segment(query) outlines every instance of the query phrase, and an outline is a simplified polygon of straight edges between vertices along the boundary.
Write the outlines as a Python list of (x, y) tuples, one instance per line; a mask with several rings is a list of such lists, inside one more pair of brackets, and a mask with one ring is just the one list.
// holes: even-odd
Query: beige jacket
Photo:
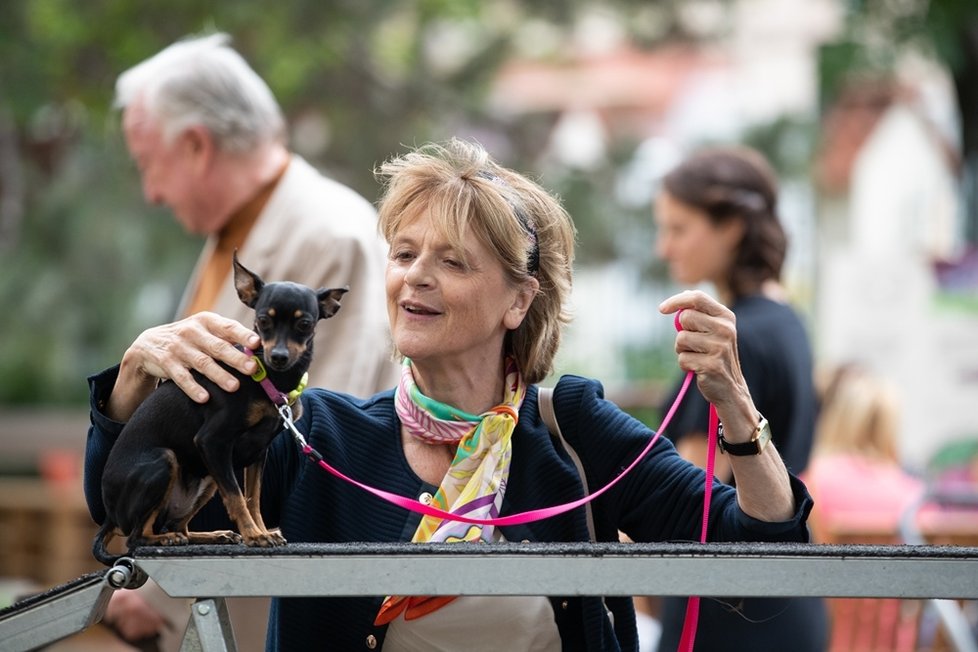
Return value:
[[(370, 203), (350, 188), (325, 177), (300, 157), (293, 155), (291, 162), (238, 253), (240, 262), (267, 282), (287, 280), (308, 285), (314, 288), (349, 286), (337, 315), (318, 324), (309, 384), (365, 397), (394, 386), (397, 380), (397, 366), (392, 362), (384, 283), (387, 246), (378, 233), (376, 211)], [(233, 285), (233, 274), (229, 274), (212, 310), (252, 328), (254, 315), (252, 310), (240, 302)], [(216, 236), (212, 236), (204, 246), (176, 314), (182, 314), (202, 269), (216, 243)]]

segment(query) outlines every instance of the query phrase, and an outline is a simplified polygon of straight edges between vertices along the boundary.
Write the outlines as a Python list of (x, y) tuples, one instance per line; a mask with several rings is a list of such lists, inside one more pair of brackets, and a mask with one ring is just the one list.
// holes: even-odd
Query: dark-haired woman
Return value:
[[(739, 355), (742, 371), (757, 408), (770, 425), (772, 439), (790, 472), (799, 473), (806, 469), (812, 445), (817, 403), (813, 380), (811, 348), (806, 330), (797, 312), (786, 302), (780, 280), (788, 242), (778, 215), (777, 179), (766, 159), (756, 151), (742, 147), (706, 149), (691, 156), (665, 176), (654, 205), (657, 256), (667, 262), (672, 280), (683, 285), (712, 284), (717, 296), (736, 316)], [(818, 652), (825, 648), (826, 615), (821, 599), (703, 599), (695, 651), (787, 650)], [(667, 433), (684, 457), (704, 467), (707, 453), (708, 403), (695, 388), (690, 388)], [(680, 635), (685, 598), (664, 599), (661, 650), (675, 650)], [(732, 451), (716, 455), (716, 475), (732, 483), (729, 461)]]

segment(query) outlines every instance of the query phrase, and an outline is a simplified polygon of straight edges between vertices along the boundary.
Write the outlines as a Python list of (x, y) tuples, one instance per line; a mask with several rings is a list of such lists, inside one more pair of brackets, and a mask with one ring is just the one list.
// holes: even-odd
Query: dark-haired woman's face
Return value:
[(734, 219), (716, 226), (703, 211), (680, 201), (664, 190), (656, 197), (653, 213), (657, 227), (656, 254), (668, 263), (670, 276), (676, 282), (683, 285), (695, 285), (705, 282), (724, 283), (729, 269), (733, 262), (742, 231), (742, 221)]

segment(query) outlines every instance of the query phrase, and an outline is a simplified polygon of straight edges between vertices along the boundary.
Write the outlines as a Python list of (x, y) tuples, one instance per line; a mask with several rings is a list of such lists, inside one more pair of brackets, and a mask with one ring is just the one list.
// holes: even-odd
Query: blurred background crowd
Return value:
[(269, 84), (290, 121), (290, 147), (327, 174), (374, 200), (379, 192), (372, 169), (407, 147), (457, 136), (479, 140), (504, 165), (526, 172), (561, 195), (580, 232), (573, 321), (556, 370), (602, 378), (611, 397), (655, 428), (664, 388), (676, 375), (671, 321), (657, 314), (658, 302), (675, 289), (656, 255), (652, 203), (660, 177), (693, 149), (711, 143), (745, 143), (765, 153), (781, 178), (781, 213), (789, 238), (786, 284), (791, 302), (805, 315), (819, 368), (855, 363), (886, 380), (900, 406), (894, 457), (902, 469), (919, 477), (972, 455), (978, 435), (972, 413), (978, 391), (978, 4), (971, 0), (576, 0), (259, 2), (9, 0), (0, 6), (0, 327), (4, 342), (0, 374), (0, 574), (52, 585), (95, 567), (89, 556), (90, 522), (78, 489), (87, 418), (86, 376), (115, 362), (140, 330), (170, 320), (201, 244), (160, 209), (143, 203), (137, 171), (127, 155), (112, 97), (116, 75), (184, 35), (221, 30)]

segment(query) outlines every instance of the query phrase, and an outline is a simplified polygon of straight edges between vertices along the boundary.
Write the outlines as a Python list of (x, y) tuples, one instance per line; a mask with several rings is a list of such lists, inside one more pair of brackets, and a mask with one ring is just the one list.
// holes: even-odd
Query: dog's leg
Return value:
[(268, 547), (282, 544), (281, 535), (272, 536), (263, 528), (259, 528), (251, 514), (239, 484), (233, 472), (232, 462), (233, 452), (233, 438), (227, 436), (226, 424), (214, 420), (206, 423), (197, 434), (195, 442), (215, 482), (229, 516), (235, 524), (245, 544), (251, 546)]
[(267, 454), (263, 453), (258, 461), (244, 469), (245, 496), (248, 509), (258, 529), (264, 532), (268, 537), (274, 541), (271, 545), (284, 545), (286, 542), (279, 529), (268, 530), (263, 521), (260, 509), (260, 500), (262, 473)]
[(211, 500), (217, 491), (217, 485), (212, 478), (206, 477), (203, 482), (202, 488), (190, 512), (173, 528), (183, 533), (190, 544), (237, 544), (241, 542), (241, 536), (236, 532), (229, 530), (220, 530), (207, 532), (197, 531), (189, 531), (189, 522), (204, 505)]
[[(185, 545), (189, 542), (184, 532), (174, 531), (156, 533), (154, 527), (161, 513), (166, 513), (175, 484), (179, 475), (179, 464), (173, 451), (165, 448), (158, 457), (147, 453), (145, 458), (150, 460), (136, 466), (140, 473), (132, 473), (129, 478), (131, 486), (126, 489), (137, 493), (135, 483), (141, 474), (145, 483), (138, 493), (152, 501), (152, 508), (147, 512), (141, 511), (142, 516), (136, 522), (141, 522), (141, 528), (130, 533), (127, 542), (130, 549), (143, 545), (159, 545), (164, 546)], [(137, 509), (142, 509), (139, 501), (132, 501), (133, 511), (126, 520), (131, 522), (135, 518)], [(165, 487), (161, 494), (158, 493), (165, 481)]]
[[(167, 469), (166, 487), (155, 507), (147, 514), (139, 519), (141, 527), (128, 538), (129, 549), (140, 546), (173, 546), (194, 543), (231, 544), (240, 542), (241, 537), (231, 530), (211, 532), (189, 532), (187, 528), (189, 522), (202, 506), (212, 498), (216, 491), (216, 485), (212, 479), (206, 478), (199, 483), (177, 487), (180, 470), (176, 456), (172, 450), (166, 450), (164, 454), (156, 460), (154, 475), (145, 466), (140, 470), (146, 472), (144, 490), (153, 483), (153, 476), (162, 481), (159, 462), (164, 462)], [(162, 520), (165, 531), (157, 533), (156, 529)], [(137, 493), (138, 485), (129, 487), (130, 493)], [(139, 474), (133, 473), (133, 483), (137, 481)]]

